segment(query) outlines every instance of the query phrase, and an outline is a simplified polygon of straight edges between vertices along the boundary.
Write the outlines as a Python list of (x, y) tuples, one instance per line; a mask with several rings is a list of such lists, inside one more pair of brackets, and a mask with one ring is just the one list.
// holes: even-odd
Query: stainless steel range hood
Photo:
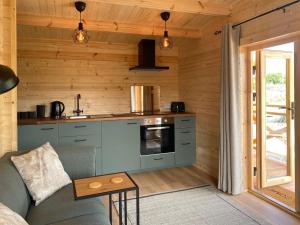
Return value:
[(142, 39), (139, 43), (138, 48), (138, 65), (134, 67), (132, 67), (128, 70), (142, 70), (155, 71), (168, 70), (169, 68), (169, 66), (156, 66), (155, 63), (155, 40), (146, 39)]

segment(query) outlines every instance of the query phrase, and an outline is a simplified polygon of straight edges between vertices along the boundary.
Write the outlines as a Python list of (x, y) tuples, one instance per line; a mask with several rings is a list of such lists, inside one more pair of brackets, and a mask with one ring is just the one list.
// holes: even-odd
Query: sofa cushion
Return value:
[(23, 217), (22, 217), (18, 214), (7, 207), (8, 206), (3, 205), (0, 201), (0, 224), (3, 225), (27, 225), (29, 224), (25, 221)]
[[(27, 216), (27, 222), (31, 225), (61, 224), (81, 224), (79, 223), (67, 223), (67, 221), (80, 221), (84, 220), (84, 217), (93, 221), (100, 218), (104, 225), (109, 223), (108, 219), (105, 213), (106, 211), (100, 199), (101, 198), (93, 198), (74, 201), (73, 187), (71, 183), (57, 192), (50, 197), (39, 205), (37, 206), (31, 206)], [(89, 224), (87, 223), (80, 223), (83, 224)]]
[(58, 155), (51, 145), (47, 141), (47, 143), (25, 154), (18, 156), (12, 156), (11, 159), (22, 177), (32, 197), (35, 202), (35, 206), (39, 204), (61, 188), (71, 183), (71, 181), (68, 175), (65, 171), (61, 162), (59, 159)]
[(19, 155), (21, 152), (9, 152), (4, 155), (0, 160), (0, 201), (12, 210), (20, 215), (25, 218), (29, 207), (31, 203), (30, 197), (26, 187), (21, 177), (16, 169), (10, 159), (12, 155)]

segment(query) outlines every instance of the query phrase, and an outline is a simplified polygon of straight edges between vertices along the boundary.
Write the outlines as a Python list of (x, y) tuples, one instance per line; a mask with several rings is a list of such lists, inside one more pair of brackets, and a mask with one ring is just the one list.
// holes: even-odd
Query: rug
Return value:
[[(157, 194), (140, 197), (140, 224), (143, 225), (270, 225), (270, 224), (257, 216), (249, 212), (230, 200), (230, 196), (224, 194), (220, 192), (215, 188), (211, 186), (203, 186), (189, 189)], [(135, 225), (136, 217), (135, 199), (128, 199), (128, 225)], [(114, 204), (117, 211), (118, 211), (118, 200)]]

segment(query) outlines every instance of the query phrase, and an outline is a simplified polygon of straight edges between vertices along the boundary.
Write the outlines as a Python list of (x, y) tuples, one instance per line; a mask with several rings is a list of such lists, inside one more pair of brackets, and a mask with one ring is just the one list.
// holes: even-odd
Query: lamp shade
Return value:
[(12, 69), (6, 66), (2, 65), (0, 65), (0, 94), (2, 94), (9, 91), (18, 85), (19, 81), (18, 77), (17, 77)]

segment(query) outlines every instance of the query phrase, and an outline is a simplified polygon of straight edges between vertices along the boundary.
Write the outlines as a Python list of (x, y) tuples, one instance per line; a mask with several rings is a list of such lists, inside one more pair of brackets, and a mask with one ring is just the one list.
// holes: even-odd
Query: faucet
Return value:
[(81, 113), (83, 113), (83, 110), (80, 110), (80, 104), (79, 100), (81, 99), (81, 95), (79, 93), (76, 97), (76, 99), (77, 109), (72, 111), (74, 112), (72, 113), (76, 113), (77, 116), (80, 116)]

